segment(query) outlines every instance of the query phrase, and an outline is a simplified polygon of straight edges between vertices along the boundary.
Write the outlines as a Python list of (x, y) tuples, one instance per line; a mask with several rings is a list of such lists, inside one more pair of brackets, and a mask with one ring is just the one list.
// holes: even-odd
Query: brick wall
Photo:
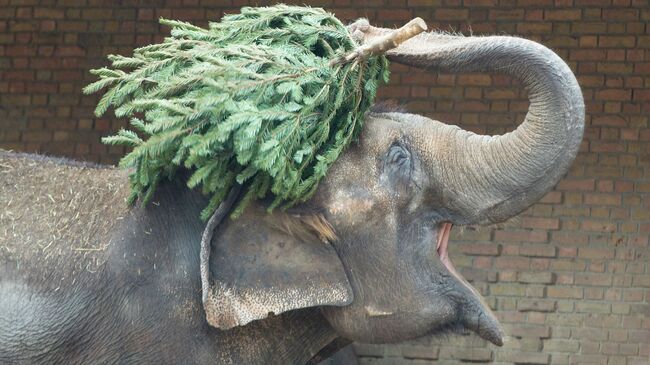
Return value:
[[(328, 8), (346, 21), (366, 16), (375, 24), (398, 25), (415, 16), (422, 16), (432, 28), (478, 34), (514, 34), (537, 40), (554, 49), (577, 73), (587, 104), (586, 137), (577, 160), (566, 178), (539, 203), (517, 218), (497, 227), (470, 227), (454, 234), (451, 254), (455, 262), (495, 308), (510, 337), (503, 349), (493, 347), (474, 336), (454, 336), (444, 339), (424, 339), (391, 346), (355, 345), (362, 364), (413, 364), (483, 362), (506, 364), (586, 364), (631, 365), (650, 364), (650, 151), (650, 24), (650, 1), (646, 0), (322, 0), (308, 3)], [(81, 88), (93, 79), (86, 70), (106, 64), (104, 56), (110, 53), (128, 54), (132, 48), (160, 40), (168, 32), (155, 22), (162, 16), (203, 24), (219, 18), (223, 12), (234, 12), (247, 1), (159, 0), (0, 0), (0, 147), (114, 163), (124, 150), (99, 144), (99, 137), (119, 128), (124, 123), (110, 118), (94, 119), (92, 112), (98, 97), (81, 95)], [(522, 119), (528, 104), (517, 83), (506, 77), (494, 75), (437, 75), (394, 65), (391, 85), (382, 89), (381, 97), (396, 99), (414, 111), (482, 133), (503, 133)]]

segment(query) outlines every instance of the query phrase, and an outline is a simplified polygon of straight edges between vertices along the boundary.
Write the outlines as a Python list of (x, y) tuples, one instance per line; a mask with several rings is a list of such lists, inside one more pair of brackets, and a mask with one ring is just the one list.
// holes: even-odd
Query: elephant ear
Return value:
[(316, 306), (345, 306), (352, 302), (352, 290), (339, 257), (328, 241), (335, 237), (331, 228), (322, 217), (315, 215), (293, 215), (281, 213), (268, 214), (260, 207), (250, 207), (245, 215), (235, 220), (227, 219), (217, 231), (213, 240), (210, 258), (210, 291), (204, 305), (207, 320), (209, 324), (220, 329), (228, 329), (291, 310)]

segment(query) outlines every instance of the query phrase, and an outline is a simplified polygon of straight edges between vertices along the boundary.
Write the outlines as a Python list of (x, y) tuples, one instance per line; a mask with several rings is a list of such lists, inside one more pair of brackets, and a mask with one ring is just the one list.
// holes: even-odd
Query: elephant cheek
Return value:
[(358, 226), (367, 222), (368, 215), (375, 209), (375, 201), (365, 194), (351, 194), (344, 191), (336, 193), (336, 195), (332, 204), (330, 204), (327, 210), (328, 216), (333, 224), (336, 226), (344, 226), (353, 227)]
[(337, 334), (347, 339), (367, 343), (377, 342), (377, 338), (383, 334), (383, 329), (380, 334), (376, 329), (377, 326), (371, 323), (380, 312), (384, 318), (390, 317), (395, 314), (384, 311), (379, 311), (374, 308), (369, 310), (361, 306), (351, 306), (342, 308), (328, 307), (323, 307), (322, 311), (324, 315)]

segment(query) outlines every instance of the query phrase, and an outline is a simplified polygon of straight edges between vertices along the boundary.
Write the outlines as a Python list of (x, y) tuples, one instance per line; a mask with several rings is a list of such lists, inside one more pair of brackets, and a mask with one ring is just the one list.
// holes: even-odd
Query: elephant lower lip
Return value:
[(458, 273), (448, 256), (448, 241), (453, 224), (446, 222), (440, 225), (438, 230), (437, 245), (437, 251), (440, 260), (447, 269), (450, 274), (457, 279), (459, 283), (466, 287), (473, 298), (468, 301), (474, 303), (474, 309), (469, 311), (473, 313), (482, 313), (483, 315), (467, 318), (463, 323), (464, 327), (472, 330), (480, 336), (498, 346), (503, 346), (503, 332), (498, 321), (479, 293)]

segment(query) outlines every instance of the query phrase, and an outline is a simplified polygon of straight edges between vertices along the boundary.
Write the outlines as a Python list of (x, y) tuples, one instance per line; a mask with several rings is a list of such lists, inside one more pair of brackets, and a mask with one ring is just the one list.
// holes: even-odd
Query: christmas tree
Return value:
[(160, 43), (136, 49), (131, 57), (109, 55), (113, 67), (92, 70), (100, 79), (84, 88), (85, 94), (107, 89), (96, 108), (96, 115), (100, 116), (113, 106), (117, 117), (128, 117), (132, 128), (103, 139), (104, 143), (127, 145), (134, 148), (120, 161), (120, 166), (134, 169), (129, 179), (132, 189), (131, 202), (139, 198), (147, 203), (161, 180), (175, 178), (179, 167), (192, 171), (186, 182), (188, 187), (201, 189), (210, 199), (201, 216), (207, 220), (235, 186), (243, 190), (232, 214), (237, 217), (252, 200), (271, 196), (270, 210), (278, 206), (289, 207), (310, 197), (323, 177), (345, 148), (358, 137), (366, 113), (374, 101), (379, 83), (388, 81), (388, 62), (382, 52), (426, 28), (421, 19), (380, 42), (372, 45), (359, 45), (342, 23), (331, 14), (316, 8), (279, 5), (273, 7), (242, 8), (240, 14), (226, 16), (206, 29), (180, 21), (160, 20), (171, 28), (171, 36)]

